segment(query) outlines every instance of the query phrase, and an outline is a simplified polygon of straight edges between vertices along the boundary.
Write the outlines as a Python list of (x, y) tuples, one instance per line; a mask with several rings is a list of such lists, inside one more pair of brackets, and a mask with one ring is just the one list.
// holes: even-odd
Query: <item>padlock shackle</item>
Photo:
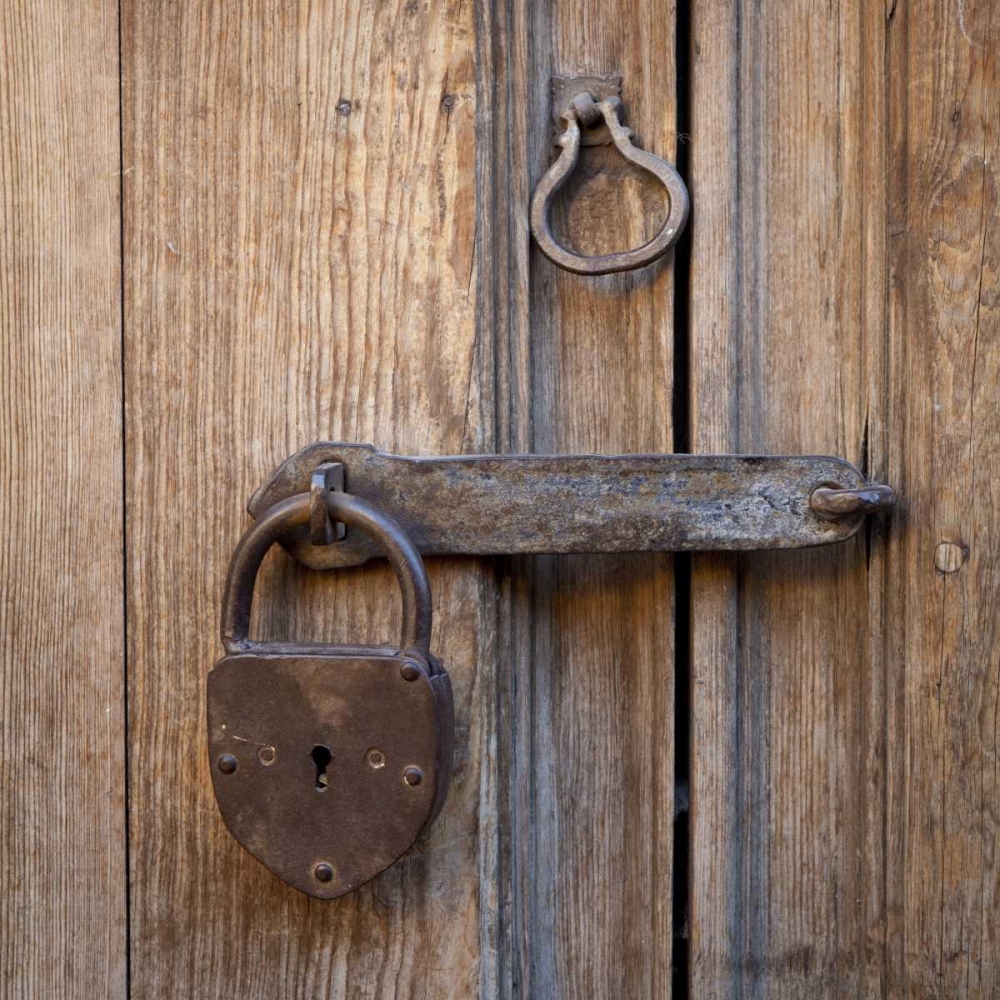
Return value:
[[(400, 652), (415, 652), (428, 659), (432, 619), (432, 604), (428, 579), (419, 551), (396, 522), (366, 501), (347, 493), (329, 492), (326, 498), (332, 520), (344, 523), (366, 534), (379, 544), (395, 571), (402, 595), (402, 632)], [(299, 494), (276, 504), (246, 530), (233, 553), (224, 593), (221, 624), (222, 642), (227, 653), (237, 653), (265, 645), (252, 642), (249, 635), (254, 586), (261, 563), (270, 547), (291, 530), (310, 521), (310, 494)]]

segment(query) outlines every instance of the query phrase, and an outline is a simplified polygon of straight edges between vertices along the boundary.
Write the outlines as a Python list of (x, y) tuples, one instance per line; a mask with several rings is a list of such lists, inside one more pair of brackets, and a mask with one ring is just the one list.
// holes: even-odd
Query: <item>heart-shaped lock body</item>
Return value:
[(434, 819), (444, 803), (450, 777), (453, 733), (453, 707), (449, 676), (430, 654), (431, 604), (428, 580), (418, 552), (395, 522), (364, 501), (345, 493), (327, 496), (331, 517), (378, 540), (394, 568), (403, 594), (403, 634), (398, 648), (277, 644), (252, 642), (248, 636), (254, 581), (267, 549), (285, 533), (309, 520), (309, 496), (304, 494), (277, 504), (247, 531), (233, 555), (223, 604), (222, 633), (227, 655), (216, 664), (208, 679), (209, 752), (215, 793), (223, 817), (232, 834), (255, 858), (288, 884), (316, 898), (334, 898), (356, 889), (396, 861)]

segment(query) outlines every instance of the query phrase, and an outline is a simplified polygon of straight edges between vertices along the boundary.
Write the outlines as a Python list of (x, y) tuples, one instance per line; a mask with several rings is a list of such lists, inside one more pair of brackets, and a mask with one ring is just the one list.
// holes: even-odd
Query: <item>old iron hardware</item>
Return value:
[(270, 546), (288, 531), (310, 526), (311, 504), (308, 492), (281, 500), (247, 530), (233, 554), (223, 603), (222, 638), (226, 653), (207, 678), (210, 767), (221, 814), (233, 835), (255, 858), (288, 884), (314, 897), (330, 899), (350, 892), (392, 864), (435, 818), (445, 800), (450, 776), (453, 734), (452, 694), (447, 674), (430, 653), (431, 603), (428, 581), (419, 553), (394, 521), (359, 497), (324, 489), (331, 520), (367, 534), (394, 566), (403, 596), (403, 633), (397, 648), (260, 643), (248, 637), (256, 572)]
[[(563, 152), (542, 178), (533, 194), (530, 209), (531, 231), (542, 253), (555, 264), (574, 273), (585, 275), (600, 275), (635, 269), (651, 263), (664, 255), (682, 234), (689, 212), (689, 198), (685, 183), (672, 165), (659, 157), (633, 146), (630, 140), (631, 131), (620, 122), (622, 103), (617, 95), (609, 93), (608, 80), (620, 85), (620, 77), (579, 79), (580, 90), (565, 100), (565, 81), (555, 87), (554, 96), (566, 126), (557, 141)], [(628, 161), (651, 174), (664, 185), (669, 197), (669, 212), (658, 233), (643, 246), (623, 252), (594, 256), (579, 255), (562, 246), (551, 232), (549, 216), (555, 196), (577, 166), (581, 144), (600, 144), (607, 135), (620, 154)], [(598, 91), (596, 101), (592, 91)], [(603, 127), (597, 127), (603, 118)]]
[[(284, 462), (252, 497), (247, 508), (253, 517), (262, 517), (276, 503), (314, 487), (321, 498), (325, 492), (314, 478), (319, 467), (338, 466), (344, 489), (392, 517), (424, 555), (779, 549), (805, 547), (844, 541), (856, 533), (868, 513), (893, 506), (895, 496), (889, 487), (870, 484), (854, 466), (838, 458), (668, 455), (583, 456), (499, 455), (414, 458), (385, 454), (371, 446), (320, 442), (307, 446)], [(310, 544), (310, 530), (304, 526), (285, 533), (281, 543), (308, 567), (326, 569), (357, 565), (378, 554), (378, 545), (353, 530), (334, 544)], [(324, 525), (313, 525), (312, 538), (324, 539)]]
[[(617, 74), (598, 76), (553, 76), (551, 83), (552, 133), (552, 143), (557, 146), (565, 128), (564, 114), (578, 95), (589, 94), (594, 102), (612, 99), (622, 100), (622, 76)], [(614, 144), (602, 116), (598, 115), (592, 122), (580, 121), (581, 143), (583, 147)], [(631, 129), (623, 126), (626, 133), (630, 138), (633, 134)]]
[[(381, 453), (371, 446), (320, 442), (304, 448), (283, 463), (250, 500), (249, 511), (256, 519), (234, 551), (223, 604), (222, 635), (226, 653), (208, 677), (209, 757), (216, 796), (228, 829), (253, 856), (290, 885), (316, 898), (334, 898), (353, 890), (392, 864), (436, 817), (444, 802), (450, 777), (454, 723), (450, 681), (429, 650), (432, 600), (420, 553), (482, 554), (717, 549), (792, 548), (847, 540), (858, 530), (866, 514), (891, 507), (895, 496), (887, 486), (868, 483), (857, 469), (840, 458), (664, 455), (606, 456), (527, 455), (409, 458)], [(397, 648), (259, 643), (248, 638), (254, 582), (265, 553), (278, 540), (308, 567), (327, 568), (355, 565), (380, 554), (390, 558), (403, 594), (403, 634)]]

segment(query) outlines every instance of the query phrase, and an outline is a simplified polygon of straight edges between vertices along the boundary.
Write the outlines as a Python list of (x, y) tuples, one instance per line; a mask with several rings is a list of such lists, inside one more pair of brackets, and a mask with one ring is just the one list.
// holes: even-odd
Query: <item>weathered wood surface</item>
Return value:
[[(694, 4), (690, 175), (696, 214), (691, 270), (692, 446), (694, 450), (838, 454), (895, 484), (887, 461), (883, 359), (885, 348), (884, 10), (878, 4), (823, 7), (806, 2), (748, 5), (702, 2)], [(695, 557), (692, 584), (692, 993), (700, 997), (881, 995), (879, 976), (885, 953), (886, 712), (879, 606), (886, 565), (886, 545), (877, 529), (867, 549), (864, 536), (838, 550), (735, 558)]]
[(990, 997), (1000, 989), (997, 725), (998, 681), (995, 620), (998, 554), (992, 489), (998, 458), (996, 270), (997, 21), (987, 3), (779, 4), (749, 5), (699, 0), (693, 5), (692, 194), (696, 208), (691, 280), (693, 449), (836, 452), (899, 488), (904, 505), (891, 521), (841, 552), (727, 559), (697, 556), (693, 574), (692, 995)]
[(121, 997), (125, 991), (124, 718), (120, 304), (117, 3), (100, 0), (55, 5), (34, 0), (8, 0), (0, 6), (0, 242), (0, 525), (0, 997)]
[[(494, 610), (482, 569), (472, 561), (430, 567), (435, 603), (434, 649), (451, 672), (457, 700), (457, 767), (444, 814), (408, 857), (361, 891), (330, 904), (308, 899), (263, 870), (226, 832), (212, 796), (206, 751), (204, 677), (220, 653), (217, 615), (228, 558), (244, 525), (246, 497), (282, 459), (313, 439), (366, 440), (403, 453), (481, 451), (492, 375), (476, 343), (475, 93), (472, 7), (460, 2), (329, 5), (306, 2), (237, 5), (128, 0), (123, 4), (130, 715), (131, 773), (132, 993), (134, 997), (467, 997), (486, 989), (479, 972), (481, 922), (480, 875), (488, 886), (492, 843), (480, 793), (494, 766), (480, 702), (493, 687), (488, 622)], [(325, 577), (296, 570), (278, 553), (264, 566), (257, 635), (387, 642), (398, 630), (399, 598), (385, 566)]]
[[(433, 561), (437, 651), (453, 674), (459, 719), (457, 773), (445, 814), (407, 859), (359, 893), (329, 905), (306, 899), (265, 873), (226, 834), (211, 795), (204, 727), (204, 677), (218, 655), (218, 598), (248, 492), (283, 458), (312, 439), (371, 441), (400, 453), (671, 451), (674, 363), (671, 259), (639, 274), (587, 280), (557, 272), (528, 243), (527, 201), (550, 158), (549, 76), (622, 71), (629, 122), (643, 148), (674, 157), (674, 10), (641, 0), (355, 6), (122, 2), (124, 164), (119, 161), (118, 10), (96, 0), (58, 8), (15, 0), (0, 11), (0, 196), (4, 214), (0, 301), (3, 342), (0, 726), (5, 735), (0, 810), (0, 997), (124, 996), (126, 981), (120, 280), (124, 270), (132, 996), (137, 997), (669, 997), (671, 988), (674, 735), (674, 579), (668, 556)], [(839, 551), (693, 559), (690, 657), (693, 681), (690, 996), (989, 998), (1000, 993), (1000, 667), (995, 609), (1000, 582), (993, 483), (1000, 474), (997, 128), (1000, 23), (987, 0), (829, 4), (693, 0), (681, 13), (690, 20), (689, 180), (694, 201), (689, 337), (691, 450), (840, 454), (901, 491), (903, 509)], [(264, 636), (389, 640), (398, 623), (398, 598), (384, 566), (320, 578), (275, 555), (265, 570), (256, 629)], [(555, 213), (561, 236), (589, 253), (640, 242), (663, 218), (657, 193), (594, 149)], [(55, 484), (74, 504), (52, 533), (38, 499)], [(125, 256), (119, 243), (119, 178), (124, 177)]]
[(888, 916), (886, 979), (893, 994), (933, 997), (994, 997), (1000, 995), (1000, 656), (997, 609), (1000, 598), (1000, 514), (995, 497), (1000, 475), (1000, 88), (1000, 15), (988, 0), (899, 4), (889, 29), (889, 247), (889, 331), (886, 362), (888, 398), (879, 401), (884, 413), (887, 467), (907, 498), (877, 595), (884, 610), (887, 707), (887, 850), (884, 895)]
[[(673, 801), (673, 579), (669, 556), (583, 557), (516, 559), (505, 570), (498, 640), (500, 788), (501, 995), (538, 998), (670, 996)], [(673, 5), (642, 1), (573, 0), (569, 2), (492, 4), (483, 25), (490, 60), (479, 68), (496, 158), (480, 182), (487, 186), (481, 218), (495, 218), (490, 247), (495, 257), (483, 290), (496, 283), (495, 310), (484, 318), (498, 357), (497, 449), (552, 453), (669, 451), (673, 442), (670, 412), (673, 368), (672, 256), (646, 271), (595, 280), (557, 270), (529, 243), (527, 224), (530, 192), (553, 159), (550, 81), (553, 75), (623, 73), (628, 120), (642, 147), (672, 159), (675, 150)], [(663, 222), (663, 199), (608, 148), (584, 150), (580, 167), (553, 213), (558, 233), (570, 246), (590, 254), (639, 245)]]
[[(126, 301), (128, 324), (132, 760), (157, 760), (157, 780), (132, 792), (133, 992), (141, 997), (181, 987), (199, 996), (420, 996), (610, 994), (623, 985), (662, 995), (669, 988), (671, 767), (670, 574), (663, 558), (542, 565), (535, 578), (516, 572), (514, 614), (501, 611), (501, 640), (493, 646), (493, 577), (468, 562), (432, 566), (438, 612), (436, 647), (458, 686), (458, 771), (446, 812), (414, 856), (356, 895), (327, 907), (302, 899), (254, 865), (226, 835), (209, 794), (203, 743), (203, 678), (217, 652), (216, 603), (247, 488), (301, 443), (315, 439), (370, 440), (399, 452), (454, 453), (517, 445), (507, 415), (535, 422), (535, 448), (662, 450), (669, 446), (670, 315), (668, 271), (608, 283), (583, 295), (563, 284), (562, 343), (542, 347), (557, 353), (539, 369), (526, 342), (498, 334), (504, 309), (543, 324), (549, 302), (494, 303), (495, 251), (506, 239), (516, 246), (512, 268), (528, 267), (527, 242), (516, 240), (531, 181), (521, 156), (514, 160), (521, 196), (500, 222), (485, 219), (486, 180), (478, 183), (481, 258), (474, 260), (476, 174), (473, 157), (497, 163), (485, 114), (475, 137), (474, 43), (480, 56), (479, 95), (500, 103), (466, 5), (361, 9), (348, 22), (305, 5), (276, 16), (134, 2), (125, 6)], [(383, 571), (318, 582), (274, 565), (302, 596), (296, 613), (283, 586), (273, 586), (263, 633), (391, 636), (396, 602)], [(671, 62), (646, 80), (643, 54), (620, 41), (592, 49), (596, 60), (633, 71), (637, 123), (651, 147), (670, 153)], [(539, 170), (548, 157), (548, 67), (539, 63), (530, 80), (539, 114), (508, 108), (530, 132)], [(615, 344), (596, 337), (592, 316), (618, 317), (618, 291), (633, 288), (630, 330)], [(523, 46), (531, 25), (523, 9), (494, 24), (499, 45)], [(548, 33), (574, 59), (572, 17)], [(493, 364), (502, 365), (499, 431), (493, 432)], [(646, 43), (670, 48), (669, 20)], [(528, 89), (523, 63), (499, 68)], [(603, 392), (592, 383), (601, 370), (612, 376)], [(487, 302), (476, 309), (477, 278)], [(495, 16), (479, 8), (480, 27)]]

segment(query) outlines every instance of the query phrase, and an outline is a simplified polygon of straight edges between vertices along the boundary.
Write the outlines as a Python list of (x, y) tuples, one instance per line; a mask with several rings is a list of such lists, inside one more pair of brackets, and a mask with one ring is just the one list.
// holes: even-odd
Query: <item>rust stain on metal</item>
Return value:
[[(368, 445), (315, 443), (285, 461), (250, 500), (248, 511), (257, 518), (280, 500), (309, 490), (313, 471), (324, 462), (341, 462), (348, 495), (361, 497), (389, 515), (425, 555), (783, 549), (842, 542), (856, 533), (869, 509), (887, 505), (891, 491), (868, 483), (853, 465), (836, 457), (797, 457), (661, 455), (590, 456), (582, 455), (535, 455), (404, 457), (385, 454)], [(318, 570), (357, 565), (379, 554), (378, 546), (356, 531), (332, 545), (311, 546), (308, 530), (292, 526), (281, 541), (300, 561)], [(832, 499), (821, 490), (849, 491)]]
[[(222, 633), (226, 654), (208, 677), (208, 739), (214, 789), (223, 818), (233, 835), (256, 859), (293, 887), (318, 898), (334, 898), (350, 892), (392, 864), (436, 817), (444, 802), (450, 779), (454, 723), (451, 689), (447, 674), (430, 652), (431, 602), (428, 580), (418, 553), (397, 524), (362, 499), (332, 492), (326, 498), (332, 520), (346, 523), (359, 538), (364, 531), (390, 560), (400, 581), (404, 607), (402, 634), (397, 648), (259, 643), (248, 634), (256, 574), (267, 550), (286, 531), (310, 526), (312, 504), (307, 491), (277, 503), (246, 532), (233, 555), (223, 604)], [(399, 781), (399, 771), (383, 766), (386, 761), (406, 762), (408, 779)], [(233, 735), (237, 733), (266, 734), (267, 743)]]
[(332, 522), (326, 500), (328, 492), (344, 492), (344, 470), (340, 462), (323, 463), (314, 470), (310, 484), (310, 539), (313, 545), (323, 545), (342, 540), (346, 534), (346, 526), (341, 522)]
[[(685, 228), (689, 212), (689, 196), (685, 183), (675, 168), (665, 160), (633, 145), (630, 138), (632, 132), (621, 123), (622, 101), (616, 96), (608, 96), (596, 102), (590, 92), (582, 91), (570, 97), (560, 112), (566, 128), (557, 141), (563, 151), (539, 182), (532, 197), (530, 208), (530, 227), (539, 249), (547, 258), (560, 267), (577, 274), (596, 276), (640, 268), (660, 259), (676, 242)], [(551, 230), (549, 216), (555, 197), (577, 166), (585, 130), (591, 130), (602, 117), (607, 133), (621, 156), (636, 167), (649, 173), (664, 186), (669, 198), (668, 214), (657, 234), (642, 246), (626, 251), (595, 256), (577, 254), (560, 244)]]
[[(223, 604), (222, 635), (226, 653), (208, 680), (209, 747), (213, 782), (222, 815), (233, 834), (257, 859), (290, 885), (318, 898), (333, 898), (355, 889), (394, 862), (439, 813), (450, 779), (454, 722), (450, 681), (430, 652), (431, 596), (420, 552), (460, 554), (783, 548), (843, 541), (856, 531), (867, 513), (890, 507), (895, 498), (890, 488), (868, 483), (857, 469), (839, 458), (660, 455), (625, 456), (533, 455), (408, 458), (381, 453), (371, 446), (317, 443), (288, 458), (249, 502), (256, 518), (234, 551)], [(383, 554), (394, 567), (403, 597), (402, 634), (397, 648), (257, 643), (249, 637), (254, 584), (263, 557), (280, 540), (308, 565), (323, 568), (352, 565)], [(352, 529), (338, 540), (338, 522)], [(237, 732), (267, 737), (261, 743)]]
[(871, 514), (889, 510), (896, 505), (895, 492), (888, 486), (870, 484), (860, 488), (841, 488), (819, 487), (811, 494), (810, 505), (813, 511), (823, 518), (835, 520), (861, 515)]
[[(595, 102), (622, 98), (622, 77), (619, 73), (599, 76), (553, 76), (551, 83), (552, 119), (552, 142), (558, 145), (565, 130), (564, 116), (568, 113), (575, 114), (580, 125), (580, 144), (585, 147), (612, 144), (612, 138)], [(633, 130), (625, 128), (626, 134), (631, 138)]]

